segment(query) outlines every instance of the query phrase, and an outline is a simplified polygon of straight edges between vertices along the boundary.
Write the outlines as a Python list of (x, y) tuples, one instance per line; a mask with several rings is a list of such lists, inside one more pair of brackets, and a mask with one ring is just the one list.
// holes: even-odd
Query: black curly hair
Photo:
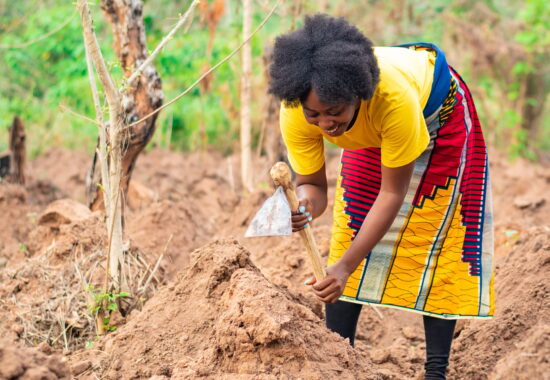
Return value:
[(379, 80), (379, 70), (372, 46), (372, 42), (355, 27), (342, 18), (334, 18), (324, 14), (318, 14), (311, 16), (306, 16), (304, 26), (300, 29), (280, 36), (276, 39), (273, 52), (273, 59), (270, 69), (269, 93), (283, 100), (287, 106), (296, 106), (305, 100), (310, 90), (314, 89), (320, 100), (328, 104), (352, 103), (358, 99), (371, 99)]

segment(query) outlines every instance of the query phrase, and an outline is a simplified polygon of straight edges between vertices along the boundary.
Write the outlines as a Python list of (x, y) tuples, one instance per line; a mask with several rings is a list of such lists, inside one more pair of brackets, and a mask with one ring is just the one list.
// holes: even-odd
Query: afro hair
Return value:
[(352, 103), (358, 99), (371, 99), (379, 80), (379, 70), (372, 46), (372, 42), (355, 27), (342, 18), (335, 18), (322, 14), (306, 16), (304, 26), (300, 29), (280, 36), (276, 39), (273, 52), (273, 59), (270, 69), (270, 77), (269, 92), (282, 100), (289, 106), (296, 106), (305, 99), (313, 88), (322, 102), (329, 104)]

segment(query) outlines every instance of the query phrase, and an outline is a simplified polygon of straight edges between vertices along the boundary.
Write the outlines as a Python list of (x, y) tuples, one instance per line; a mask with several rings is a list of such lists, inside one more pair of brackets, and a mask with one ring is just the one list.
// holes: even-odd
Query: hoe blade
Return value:
[(266, 200), (253, 219), (246, 232), (244, 237), (275, 236), (288, 236), (292, 234), (291, 219), (291, 212), (289, 204), (284, 193), (283, 187), (279, 186), (271, 197)]

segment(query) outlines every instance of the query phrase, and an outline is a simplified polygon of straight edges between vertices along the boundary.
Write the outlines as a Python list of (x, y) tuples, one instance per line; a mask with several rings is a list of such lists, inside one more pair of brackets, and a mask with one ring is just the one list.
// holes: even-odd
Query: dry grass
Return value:
[[(25, 285), (22, 290), (13, 293), (11, 297), (2, 303), (16, 314), (18, 323), (22, 325), (23, 330), (20, 336), (27, 343), (34, 346), (46, 341), (50, 346), (70, 351), (85, 347), (87, 342), (93, 342), (96, 338), (95, 317), (91, 311), (94, 300), (93, 289), (100, 289), (103, 282), (105, 257), (104, 253), (100, 248), (85, 251), (83, 245), (75, 245), (73, 252), (62, 265), (52, 265), (55, 243), (43, 252), (28, 260), (23, 267), (8, 276), (16, 283)], [(154, 294), (163, 277), (159, 270), (162, 254), (153, 266), (138, 251), (131, 249), (125, 252), (125, 259), (129, 269), (128, 282), (130, 297), (123, 299), (119, 305), (122, 315), (126, 315), (133, 309), (141, 309), (146, 300)], [(98, 248), (103, 243), (98, 242)]]

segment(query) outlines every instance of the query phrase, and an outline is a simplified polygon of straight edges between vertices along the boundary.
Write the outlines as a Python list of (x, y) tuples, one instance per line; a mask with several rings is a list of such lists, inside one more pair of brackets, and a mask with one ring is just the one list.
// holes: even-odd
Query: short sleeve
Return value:
[(421, 155), (428, 145), (430, 139), (418, 96), (409, 90), (403, 93), (398, 99), (394, 101), (388, 112), (382, 119), (381, 134), (381, 158), (383, 166), (392, 167), (399, 167), (409, 164)]
[(280, 126), (283, 140), (287, 148), (289, 161), (293, 169), (297, 174), (304, 175), (312, 174), (321, 169), (324, 163), (324, 149), (323, 138), (321, 134), (316, 132), (305, 120), (302, 113), (301, 108), (287, 108), (282, 103), (280, 115)]

